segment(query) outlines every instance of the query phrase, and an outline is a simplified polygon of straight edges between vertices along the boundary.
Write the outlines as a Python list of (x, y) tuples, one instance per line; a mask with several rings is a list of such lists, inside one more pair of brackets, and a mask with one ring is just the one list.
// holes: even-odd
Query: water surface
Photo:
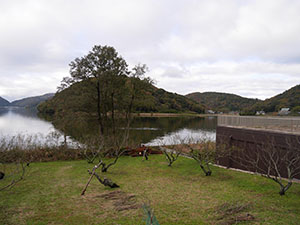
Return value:
[[(149, 145), (168, 144), (181, 140), (191, 138), (196, 139), (205, 137), (213, 140), (215, 139), (216, 121), (216, 117), (136, 117), (132, 122), (130, 130), (130, 138), (136, 142)], [(50, 134), (55, 132), (63, 135), (63, 132), (57, 127), (61, 127), (57, 125), (54, 125), (50, 122), (38, 117), (36, 110), (29, 110), (22, 108), (16, 108), (9, 107), (5, 108), (0, 108), (0, 136), (5, 137), (10, 137), (18, 135), (31, 136), (38, 136), (37, 140), (42, 141), (48, 140)], [(66, 131), (66, 136), (71, 137), (76, 140), (80, 140), (84, 135), (97, 133), (97, 121), (86, 121), (83, 125), (75, 122)], [(121, 125), (118, 129), (122, 129)]]
[(8, 107), (6, 108), (0, 108), (0, 135), (11, 136), (15, 136), (21, 134), (28, 135), (32, 135), (41, 134), (46, 135), (56, 130), (53, 125), (47, 121), (40, 119), (37, 115), (36, 110), (28, 110), (23, 108), (13, 107)]

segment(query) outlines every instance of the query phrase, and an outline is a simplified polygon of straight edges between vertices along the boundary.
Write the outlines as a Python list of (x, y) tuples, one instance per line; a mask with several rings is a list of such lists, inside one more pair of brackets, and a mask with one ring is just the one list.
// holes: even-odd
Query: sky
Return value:
[(10, 101), (22, 98), (56, 91), (63, 77), (69, 76), (69, 63), (76, 58), (86, 55), (94, 45), (112, 45), (126, 61), (130, 68), (139, 63), (146, 64), (149, 68), (148, 76), (155, 80), (157, 86), (168, 91), (184, 95), (193, 92), (215, 91), (238, 94), (244, 97), (266, 99), (278, 94), (300, 83), (300, 0), (129, 0), (8, 0), (0, 0), (0, 96)]

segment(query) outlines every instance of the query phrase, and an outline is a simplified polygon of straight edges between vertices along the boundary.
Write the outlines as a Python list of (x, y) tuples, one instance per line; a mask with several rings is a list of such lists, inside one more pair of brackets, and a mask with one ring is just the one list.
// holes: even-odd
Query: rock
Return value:
[(0, 180), (4, 178), (5, 174), (4, 173), (0, 171)]

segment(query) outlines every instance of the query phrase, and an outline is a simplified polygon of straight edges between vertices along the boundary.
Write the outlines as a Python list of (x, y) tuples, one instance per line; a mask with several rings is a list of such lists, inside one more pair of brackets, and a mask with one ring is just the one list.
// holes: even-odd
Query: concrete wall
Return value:
[(251, 128), (257, 128), (267, 130), (273, 130), (291, 132), (300, 134), (300, 118), (298, 117), (270, 117), (262, 116), (264, 117), (252, 116), (235, 116), (221, 115), (223, 116), (218, 116), (218, 125), (221, 126), (230, 127)]
[[(266, 148), (271, 145), (271, 144), (267, 144), (272, 142), (272, 146), (275, 149), (281, 153), (279, 154), (285, 154), (292, 151), (287, 151), (287, 149), (295, 149), (300, 150), (300, 135), (270, 131), (268, 130), (261, 130), (253, 129), (237, 128), (222, 126), (217, 126), (216, 133), (216, 138), (217, 148), (224, 148), (225, 145), (227, 149), (233, 149), (230, 154), (223, 157), (219, 159), (218, 164), (228, 167), (251, 171), (256, 172), (255, 168), (249, 163), (249, 159), (247, 157), (254, 158), (257, 154), (262, 148)], [(283, 177), (287, 177), (287, 170), (285, 166), (279, 164), (279, 168)], [(259, 162), (259, 166), (264, 168), (266, 167), (263, 162)], [(300, 169), (300, 157), (297, 164)], [(300, 174), (295, 178), (300, 179)], [(262, 171), (256, 171), (261, 173)]]

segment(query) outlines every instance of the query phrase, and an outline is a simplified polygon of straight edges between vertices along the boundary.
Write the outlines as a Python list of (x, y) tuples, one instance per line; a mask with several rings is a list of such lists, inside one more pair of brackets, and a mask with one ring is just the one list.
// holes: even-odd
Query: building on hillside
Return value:
[(284, 116), (282, 115), (288, 115), (290, 113), (289, 108), (280, 108), (282, 109), (278, 112), (278, 115)]
[(258, 111), (257, 110), (256, 115), (265, 115), (265, 113), (262, 109), (262, 111)]

